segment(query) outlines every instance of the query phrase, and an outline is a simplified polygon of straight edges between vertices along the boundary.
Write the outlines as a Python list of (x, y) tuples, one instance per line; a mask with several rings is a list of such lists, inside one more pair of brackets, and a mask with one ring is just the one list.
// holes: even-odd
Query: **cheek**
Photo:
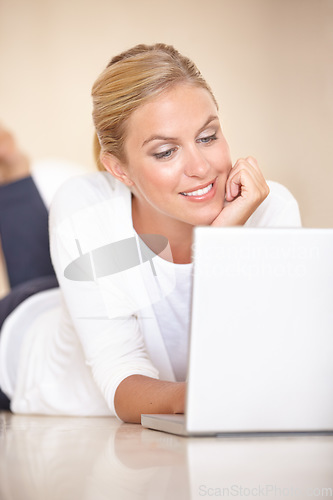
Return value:
[(223, 164), (225, 171), (229, 172), (232, 166), (232, 164), (229, 146), (224, 136), (222, 136), (222, 139), (219, 146), (219, 154), (221, 159), (221, 163)]
[(230, 154), (228, 149), (224, 148), (220, 148), (215, 151), (214, 152), (213, 156), (212, 161), (216, 170), (220, 172), (222, 174), (229, 175), (229, 173), (232, 167), (232, 164)]
[(136, 178), (135, 182), (138, 186), (142, 192), (151, 193), (153, 192), (160, 196), (159, 193), (172, 189), (178, 184), (177, 176), (175, 168), (165, 168), (165, 166), (161, 165), (152, 164), (149, 162), (143, 165), (138, 169), (140, 173)]
[(155, 162), (147, 166), (146, 172), (150, 179), (153, 184), (160, 185), (163, 189), (163, 186), (168, 187), (176, 186), (178, 184), (183, 168), (181, 159), (167, 162), (160, 162), (162, 163)]
[(227, 167), (226, 169), (226, 173), (227, 177), (228, 177), (232, 168), (232, 165), (231, 158), (229, 158), (229, 162)]

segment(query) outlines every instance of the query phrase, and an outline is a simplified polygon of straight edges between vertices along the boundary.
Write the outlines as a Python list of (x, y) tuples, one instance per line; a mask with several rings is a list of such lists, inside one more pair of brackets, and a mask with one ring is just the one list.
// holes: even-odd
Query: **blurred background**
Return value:
[(333, 0), (166, 0), (0, 0), (0, 122), (14, 131), (22, 147), (32, 159), (57, 158), (76, 162), (88, 170), (95, 169), (91, 150), (93, 131), (90, 93), (93, 82), (112, 56), (138, 43), (164, 42), (171, 44), (194, 60), (212, 88), (220, 105), (221, 122), (235, 161), (239, 156), (255, 155), (266, 177), (285, 184), (299, 201), (304, 226), (333, 227), (333, 139)]

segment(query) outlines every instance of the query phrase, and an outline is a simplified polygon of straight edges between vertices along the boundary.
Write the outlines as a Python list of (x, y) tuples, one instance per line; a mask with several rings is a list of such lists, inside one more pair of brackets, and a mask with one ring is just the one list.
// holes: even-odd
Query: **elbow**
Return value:
[(141, 412), (139, 411), (140, 405), (138, 405), (138, 401), (136, 399), (137, 394), (133, 390), (133, 385), (132, 385), (135, 380), (134, 376), (129, 376), (120, 383), (115, 393), (114, 402), (114, 406), (117, 417), (124, 423), (141, 423)]

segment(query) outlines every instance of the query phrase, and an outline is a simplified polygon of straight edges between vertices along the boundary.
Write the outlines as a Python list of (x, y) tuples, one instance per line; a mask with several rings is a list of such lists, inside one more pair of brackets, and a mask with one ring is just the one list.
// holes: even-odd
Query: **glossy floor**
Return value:
[(84, 418), (21, 416), (3, 412), (0, 416), (0, 500), (66, 500), (147, 499), (151, 500), (213, 498), (274, 498), (305, 499), (313, 497), (333, 497), (333, 436), (248, 437), (226, 438), (183, 438), (145, 429), (138, 425), (123, 424), (112, 418)]

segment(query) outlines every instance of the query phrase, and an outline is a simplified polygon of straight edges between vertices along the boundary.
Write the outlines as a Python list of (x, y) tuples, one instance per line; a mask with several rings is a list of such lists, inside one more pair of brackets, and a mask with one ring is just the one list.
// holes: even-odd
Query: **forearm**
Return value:
[(117, 388), (115, 396), (115, 408), (118, 416), (125, 422), (140, 423), (142, 413), (184, 413), (185, 399), (185, 382), (171, 382), (163, 381), (140, 375), (132, 375), (123, 380)]

